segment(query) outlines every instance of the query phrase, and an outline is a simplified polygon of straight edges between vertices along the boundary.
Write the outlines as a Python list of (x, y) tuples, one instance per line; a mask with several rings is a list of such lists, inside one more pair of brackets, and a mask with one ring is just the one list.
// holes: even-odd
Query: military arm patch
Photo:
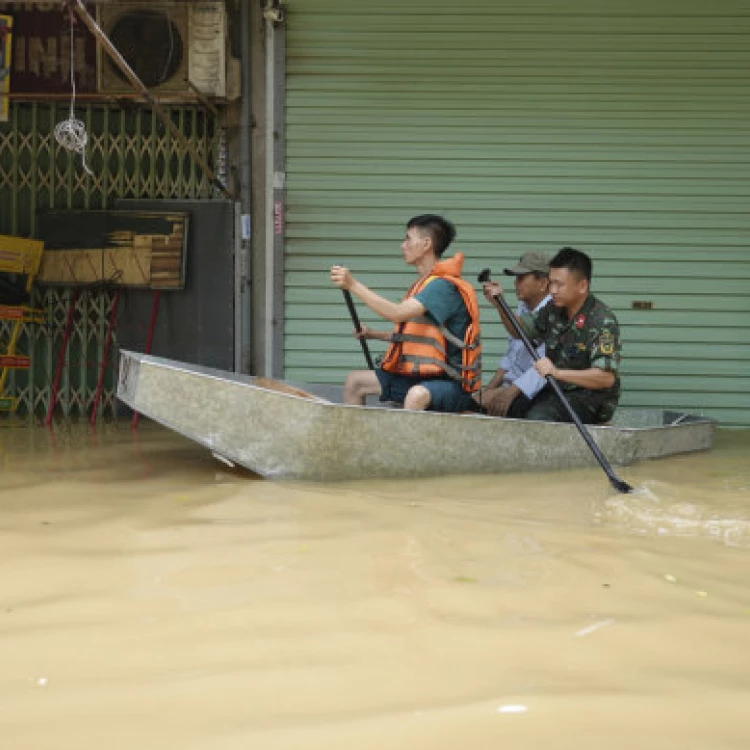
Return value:
[(599, 336), (598, 347), (601, 353), (606, 356), (611, 356), (614, 354), (615, 346), (615, 339), (610, 330), (605, 329)]

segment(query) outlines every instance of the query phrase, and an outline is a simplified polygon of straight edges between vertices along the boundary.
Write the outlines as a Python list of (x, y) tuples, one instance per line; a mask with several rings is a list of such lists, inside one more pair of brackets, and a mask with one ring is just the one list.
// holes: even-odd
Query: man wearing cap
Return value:
[[(550, 291), (553, 301), (534, 315), (526, 314), (517, 319), (523, 330), (530, 339), (546, 343), (547, 355), (535, 363), (535, 368), (542, 377), (550, 375), (558, 382), (569, 404), (584, 423), (600, 424), (611, 420), (618, 403), (620, 394), (619, 368), (621, 347), (619, 325), (612, 310), (590, 293), (592, 262), (587, 254), (565, 246), (550, 262)], [(532, 401), (525, 415), (527, 419), (542, 421), (571, 422), (571, 417), (552, 388), (543, 388)], [(495, 282), (487, 282), (484, 289), (486, 297), (502, 294), (502, 288)], [(509, 331), (513, 328), (500, 310), (504, 322)]]
[[(546, 386), (546, 381), (535, 370), (534, 361), (521, 340), (510, 335), (507, 353), (502, 360), (499, 368), (490, 382), (475, 399), (484, 411), (491, 416), (519, 418), (524, 416), (534, 397)], [(531, 251), (522, 255), (518, 264), (503, 272), (514, 277), (516, 294), (519, 304), (517, 310), (519, 316), (530, 313), (535, 314), (551, 301), (549, 293), (549, 258), (541, 252)], [(543, 344), (536, 350), (540, 357), (544, 357), (545, 349)], [(495, 299), (488, 295), (488, 301), (497, 306)]]

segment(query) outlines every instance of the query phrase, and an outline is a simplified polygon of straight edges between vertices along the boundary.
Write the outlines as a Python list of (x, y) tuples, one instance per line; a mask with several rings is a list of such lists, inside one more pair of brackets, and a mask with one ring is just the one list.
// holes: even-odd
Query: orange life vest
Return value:
[[(399, 323), (392, 337), (392, 342), (382, 361), (382, 370), (415, 377), (433, 377), (446, 375), (461, 382), (464, 390), (470, 393), (478, 391), (481, 387), (481, 354), (482, 350), (478, 300), (472, 285), (460, 277), (465, 255), (459, 252), (452, 258), (436, 263), (430, 274), (418, 280), (407, 292), (405, 299), (412, 298), (437, 278), (443, 278), (454, 284), (460, 293), (468, 311), (470, 321), (463, 339), (456, 337), (444, 325), (438, 326), (430, 317), (422, 316)], [(447, 346), (449, 342), (462, 350), (462, 361), (460, 370), (448, 363)]]

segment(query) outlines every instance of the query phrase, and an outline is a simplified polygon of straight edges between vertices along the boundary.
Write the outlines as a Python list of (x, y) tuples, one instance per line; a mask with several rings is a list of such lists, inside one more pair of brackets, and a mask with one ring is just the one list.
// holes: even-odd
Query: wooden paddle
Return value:
[[(547, 375), (546, 380), (563, 405), (602, 468), (605, 472), (614, 488), (623, 493), (633, 492), (634, 488), (616, 476), (607, 460), (570, 404), (556, 380), (552, 375)], [(532, 343), (519, 325), (514, 314), (507, 304), (502, 295), (498, 294), (493, 297), (499, 304), (504, 314), (514, 329), (517, 338), (521, 339), (530, 355), (537, 362), (540, 358)], [(489, 282), (491, 274), (490, 269), (483, 269), (477, 280), (481, 283)]]
[[(361, 333), (362, 329), (356, 310), (354, 306), (351, 294), (348, 290), (344, 289), (343, 292), (344, 298), (357, 333)], [(358, 338), (361, 346), (367, 363), (370, 370), (374, 370), (375, 368), (366, 340), (363, 338)]]
[(260, 376), (254, 378), (253, 384), (261, 388), (309, 399), (325, 403), (331, 403), (326, 400), (304, 390), (280, 381)]

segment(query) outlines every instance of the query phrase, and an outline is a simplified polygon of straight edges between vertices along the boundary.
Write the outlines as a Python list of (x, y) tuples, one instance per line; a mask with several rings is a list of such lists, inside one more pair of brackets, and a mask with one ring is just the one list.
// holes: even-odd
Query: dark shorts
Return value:
[[(582, 422), (586, 424), (601, 424), (610, 420), (617, 406), (618, 397), (609, 392), (605, 393), (582, 389), (565, 392), (566, 398)], [(529, 404), (525, 414), (519, 416), (534, 421), (571, 422), (572, 419), (558, 397), (550, 387), (545, 387)]]
[(381, 369), (375, 369), (381, 388), (380, 401), (391, 401), (403, 405), (408, 390), (415, 385), (422, 385), (430, 392), (431, 400), (428, 410), (444, 412), (460, 412), (472, 410), (473, 402), (469, 394), (464, 391), (460, 383), (454, 380), (441, 378), (425, 379), (412, 378), (407, 376), (386, 372)]

